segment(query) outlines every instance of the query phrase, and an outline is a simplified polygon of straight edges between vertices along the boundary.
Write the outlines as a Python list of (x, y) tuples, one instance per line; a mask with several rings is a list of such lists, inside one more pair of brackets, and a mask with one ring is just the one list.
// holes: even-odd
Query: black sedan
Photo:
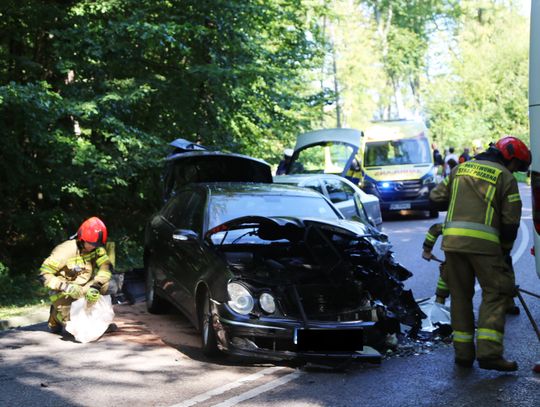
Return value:
[[(145, 240), (145, 263), (147, 287), (147, 305), (150, 312), (160, 312), (167, 301), (173, 304), (201, 331), (203, 353), (213, 356), (220, 352), (273, 359), (354, 358), (378, 361), (381, 355), (366, 351), (365, 345), (379, 347), (384, 340), (385, 335), (399, 331), (401, 323), (410, 325), (414, 331), (420, 326), (421, 313), (409, 291), (404, 291), (402, 281), (412, 275), (393, 259), (385, 236), (369, 225), (346, 220), (324, 196), (310, 190), (261, 182), (206, 182), (200, 170), (206, 168), (201, 162), (214, 159), (219, 153), (186, 153), (199, 175), (175, 187), (166, 203), (147, 225)], [(223, 172), (218, 172), (216, 176), (223, 178)]]

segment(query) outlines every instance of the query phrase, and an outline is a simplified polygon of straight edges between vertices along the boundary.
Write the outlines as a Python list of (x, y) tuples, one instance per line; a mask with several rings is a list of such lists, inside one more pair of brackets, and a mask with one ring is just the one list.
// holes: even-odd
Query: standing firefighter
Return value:
[(91, 217), (82, 223), (76, 235), (76, 239), (70, 239), (55, 247), (51, 254), (43, 263), (40, 269), (40, 276), (46, 288), (51, 289), (50, 294), (52, 303), (48, 325), (51, 331), (58, 333), (69, 319), (71, 303), (84, 296), (89, 303), (95, 303), (101, 295), (106, 293), (112, 273), (112, 266), (104, 246), (107, 241), (107, 230), (105, 225), (98, 217)]
[[(452, 324), (454, 335), (455, 363), (461, 366), (471, 367), (476, 357), (480, 368), (504, 371), (517, 371), (517, 363), (503, 358), (503, 341), (506, 311), (509, 301), (515, 294), (515, 283), (512, 271), (510, 254), (518, 230), (521, 214), (521, 202), (517, 183), (512, 173), (516, 171), (526, 171), (531, 161), (530, 151), (524, 143), (515, 137), (508, 136), (501, 139), (485, 152), (475, 156), (476, 160), (466, 162), (454, 168), (449, 176), (430, 193), (430, 198), (440, 211), (447, 205), (448, 210), (443, 232), (442, 248), (445, 252), (448, 284), (452, 298), (451, 305)], [(477, 325), (476, 352), (474, 341), (475, 327), (472, 301), (476, 276), (482, 289), (482, 298)]]

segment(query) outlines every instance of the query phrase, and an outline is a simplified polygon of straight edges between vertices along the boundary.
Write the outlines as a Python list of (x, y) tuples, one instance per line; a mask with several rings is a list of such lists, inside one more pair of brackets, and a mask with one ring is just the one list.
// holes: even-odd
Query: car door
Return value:
[(173, 275), (179, 290), (179, 295), (178, 300), (182, 308), (189, 314), (194, 314), (195, 310), (195, 289), (197, 283), (207, 267), (209, 254), (205, 253), (208, 249), (202, 238), (202, 232), (204, 216), (206, 205), (206, 195), (199, 191), (194, 191), (181, 216), (177, 221), (171, 237), (173, 241), (174, 251), (174, 271)]
[(327, 197), (342, 213), (347, 219), (351, 219), (355, 216), (357, 216), (357, 211), (354, 199), (355, 192), (353, 188), (348, 185), (344, 182), (336, 178), (326, 178), (322, 181), (325, 188)]
[(182, 281), (182, 272), (181, 259), (177, 243), (174, 237), (175, 233), (180, 227), (183, 218), (188, 209), (194, 193), (190, 190), (186, 191), (181, 191), (176, 195), (170, 199), (160, 212), (159, 216), (155, 217), (152, 221), (153, 239), (151, 260), (157, 284), (176, 305), (183, 308), (187, 300), (184, 285)]

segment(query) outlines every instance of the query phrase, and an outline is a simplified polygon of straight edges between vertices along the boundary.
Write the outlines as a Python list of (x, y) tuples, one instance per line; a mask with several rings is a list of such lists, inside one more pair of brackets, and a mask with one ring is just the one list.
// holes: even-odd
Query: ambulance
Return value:
[(530, 144), (532, 156), (531, 173), (532, 202), (533, 220), (534, 248), (537, 274), (540, 278), (540, 1), (531, 1), (530, 54), (529, 79), (529, 109), (530, 131)]
[(362, 146), (362, 177), (360, 185), (364, 191), (375, 195), (380, 199), (381, 211), (386, 213), (407, 210), (420, 210), (429, 211), (430, 217), (438, 218), (438, 211), (430, 210), (429, 193), (436, 184), (437, 169), (434, 164), (430, 141), (427, 129), (423, 122), (412, 120), (388, 120), (373, 123), (365, 129)]

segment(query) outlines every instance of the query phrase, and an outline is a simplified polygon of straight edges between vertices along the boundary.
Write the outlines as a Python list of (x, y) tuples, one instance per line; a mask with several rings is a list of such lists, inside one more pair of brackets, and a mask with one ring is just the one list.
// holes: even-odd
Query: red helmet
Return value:
[(95, 246), (104, 246), (107, 241), (107, 229), (105, 225), (99, 218), (95, 217), (91, 217), (83, 222), (79, 228), (77, 234), (77, 240), (83, 241), (91, 244)]
[(531, 163), (531, 153), (528, 147), (522, 141), (515, 137), (511, 136), (505, 136), (496, 142), (495, 146), (502, 154), (505, 160), (510, 161), (515, 158), (520, 161), (521, 165), (520, 166), (519, 171), (527, 171), (527, 170)]

